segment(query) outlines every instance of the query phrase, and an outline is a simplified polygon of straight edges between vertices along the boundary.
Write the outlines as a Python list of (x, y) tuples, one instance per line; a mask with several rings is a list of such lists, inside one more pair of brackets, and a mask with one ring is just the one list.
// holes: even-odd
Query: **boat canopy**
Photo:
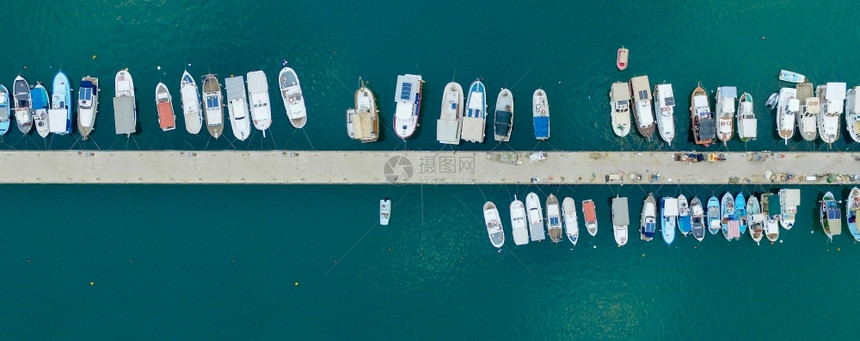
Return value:
[(451, 120), (446, 120), (438, 119), (437, 122), (437, 140), (442, 143), (451, 144), (458, 144), (459, 142), (458, 129), (459, 131), (459, 121)]
[(719, 92), (720, 92), (719, 96), (727, 98), (733, 98), (731, 99), (737, 98), (737, 91), (736, 87), (732, 86), (725, 86), (719, 88)]
[(694, 99), (694, 107), (697, 108), (709, 108), (709, 106), (708, 97), (703, 95), (696, 95), (698, 96), (694, 96), (693, 101)]
[(246, 99), (244, 82), (244, 78), (241, 76), (232, 77), (226, 78), (224, 82), (227, 94), (227, 100), (231, 101), (239, 99), (245, 100)]
[(835, 101), (844, 100), (846, 96), (846, 83), (842, 82), (828, 82), (826, 85), (826, 96), (828, 101)]
[(742, 126), (743, 136), (750, 138), (757, 138), (757, 119), (753, 118), (745, 118), (740, 126)]
[(628, 204), (626, 197), (617, 197), (612, 199), (612, 219), (614, 225), (629, 225), (629, 221)]
[(630, 83), (631, 91), (635, 97), (634, 96), (635, 101), (649, 101), (653, 98), (651, 97), (650, 84), (647, 76), (639, 76), (631, 78)]
[(136, 132), (136, 122), (134, 109), (135, 101), (134, 97), (126, 96), (114, 97), (115, 122), (116, 134), (131, 134)]
[(780, 199), (782, 200), (782, 204), (789, 206), (796, 206), (800, 205), (800, 189), (782, 189), (780, 195)]
[(699, 120), (699, 134), (700, 139), (705, 139), (712, 138), (716, 135), (715, 122), (713, 118), (703, 118)]
[(615, 102), (621, 101), (626, 101), (630, 99), (630, 90), (629, 85), (623, 82), (616, 82), (612, 84), (612, 97)]
[(419, 87), (418, 82), (420, 82), (420, 77), (413, 75), (398, 75), (397, 82), (395, 98), (395, 102), (399, 102), (407, 103), (411, 104), (417, 102), (417, 91)]
[(594, 221), (596, 220), (596, 216), (594, 202), (592, 201), (584, 201), (582, 204), (586, 222), (587, 221)]
[(263, 71), (252, 71), (247, 74), (247, 85), (249, 93), (261, 93), (268, 92), (268, 87), (266, 75)]
[(513, 115), (510, 111), (495, 111), (494, 126), (496, 133), (502, 133), (507, 134), (510, 128)]
[(661, 102), (662, 102), (663, 106), (670, 107), (675, 107), (675, 102), (673, 92), (671, 84), (658, 84), (657, 88)]
[(799, 100), (795, 98), (791, 98), (788, 102), (788, 111), (795, 112), (797, 112), (799, 109)]
[(549, 117), (541, 116), (543, 117), (533, 117), (534, 128), (535, 132), (535, 136), (538, 138), (545, 138), (549, 136)]
[(48, 105), (48, 99), (46, 93), (38, 89), (35, 88), (31, 90), (32, 105), (34, 109), (46, 108)]
[(678, 208), (678, 200), (675, 198), (663, 198), (662, 213), (663, 215), (671, 217), (677, 216), (679, 215)]
[(48, 109), (48, 118), (49, 132), (53, 133), (62, 134), (66, 134), (70, 132), (71, 125), (69, 111), (66, 109)]

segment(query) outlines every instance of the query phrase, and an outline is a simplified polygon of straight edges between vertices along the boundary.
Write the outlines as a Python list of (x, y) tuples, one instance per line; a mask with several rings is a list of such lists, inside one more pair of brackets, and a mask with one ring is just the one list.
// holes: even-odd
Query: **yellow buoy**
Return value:
[(94, 286), (94, 282), (92, 280), (90, 283), (91, 286)]
[(93, 56), (92, 56), (93, 61), (94, 60), (98, 57), (94, 54)]
[(294, 285), (297, 286), (299, 285), (299, 282), (295, 282)]

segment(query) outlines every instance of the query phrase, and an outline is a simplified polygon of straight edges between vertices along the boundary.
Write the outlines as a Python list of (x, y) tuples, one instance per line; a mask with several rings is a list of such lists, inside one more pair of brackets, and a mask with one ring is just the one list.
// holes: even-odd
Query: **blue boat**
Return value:
[(706, 217), (707, 221), (707, 227), (709, 231), (712, 235), (716, 235), (721, 228), (720, 219), (720, 204), (718, 199), (714, 196), (709, 198), (707, 205)]
[(36, 128), (37, 132), (41, 137), (46, 138), (49, 133), (48, 120), (49, 97), (46, 88), (40, 83), (37, 84), (31, 91), (33, 114), (33, 121)]
[(735, 216), (739, 223), (739, 229), (740, 235), (745, 235), (748, 223), (748, 219), (746, 209), (746, 200), (743, 194), (739, 193), (735, 198)]
[(543, 89), (537, 89), (533, 95), (533, 121), (536, 140), (547, 140), (550, 136), (550, 126), (549, 115), (550, 115), (547, 97)]
[(730, 193), (725, 193), (722, 199), (721, 206), (721, 226), (722, 232), (725, 238), (730, 241), (733, 239), (740, 239), (739, 224), (736, 214), (735, 204), (736, 202), (734, 198)]
[(72, 133), (72, 111), (73, 106), (71, 94), (71, 87), (70, 80), (64, 72), (58, 71), (53, 80), (51, 100), (50, 108), (48, 112), (49, 132), (61, 135), (66, 135)]
[(676, 198), (668, 197), (663, 197), (661, 200), (661, 230), (663, 238), (667, 245), (670, 245), (674, 240), (679, 208), (678, 201)]
[(860, 241), (860, 232), (857, 228), (856, 216), (860, 213), (860, 189), (855, 187), (850, 191), (846, 205), (846, 211), (845, 215), (847, 219), (847, 224), (850, 232), (855, 240), (856, 241)]
[(0, 135), (6, 134), (9, 129), (11, 120), (10, 119), (10, 98), (8, 89), (4, 85), (0, 84)]
[(684, 195), (679, 195), (677, 199), (678, 203), (678, 224), (680, 232), (686, 237), (686, 235), (692, 232), (691, 217), (691, 212), (690, 207), (686, 198)]

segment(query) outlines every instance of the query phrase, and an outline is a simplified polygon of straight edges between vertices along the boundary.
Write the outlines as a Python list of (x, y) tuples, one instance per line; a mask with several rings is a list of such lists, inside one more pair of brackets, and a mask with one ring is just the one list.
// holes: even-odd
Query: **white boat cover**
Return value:
[(630, 84), (631, 90), (635, 102), (644, 101), (651, 101), (652, 97), (650, 89), (650, 83), (647, 75), (630, 78)]
[(438, 119), (437, 122), (437, 139), (440, 143), (449, 144), (459, 144), (458, 130), (460, 125), (458, 121), (446, 120)]
[(620, 82), (616, 82), (612, 84), (612, 99), (617, 102), (622, 101), (626, 102), (630, 100), (630, 89), (627, 83)]
[[(846, 95), (846, 83), (840, 82), (829, 82), (826, 86), (827, 113), (834, 113), (841, 114), (844, 110), (844, 102)], [(837, 130), (838, 130), (838, 127), (831, 127)]]
[(780, 189), (780, 195), (781, 205), (796, 206), (800, 205), (800, 189)]
[(699, 95), (698, 96), (694, 96), (694, 107), (698, 108), (703, 107), (707, 107), (709, 106), (709, 102), (707, 96), (703, 96)]
[(617, 197), (612, 199), (612, 215), (613, 225), (617, 225), (621, 226), (625, 225), (629, 225), (629, 218), (627, 197)]
[(673, 107), (675, 106), (675, 102), (674, 98), (673, 91), (671, 84), (658, 84), (657, 87), (661, 102), (664, 106)]
[(678, 202), (677, 198), (665, 198), (663, 201), (663, 210), (662, 214), (669, 217), (679, 216), (678, 206)]
[[(135, 97), (125, 96), (120, 97), (114, 97), (115, 124), (116, 134), (132, 134), (136, 132), (136, 120), (134, 107), (135, 105)], [(119, 84), (126, 84), (124, 81)]]
[(737, 98), (737, 91), (736, 87), (732, 86), (725, 86), (719, 88), (720, 96), (722, 97), (729, 98), (733, 98), (731, 99)]
[(67, 128), (66, 124), (68, 119), (68, 113), (67, 109), (48, 109), (48, 117), (49, 131), (52, 133), (63, 134), (67, 133)]
[(247, 103), (245, 92), (244, 77), (240, 76), (236, 76), (234, 77), (230, 77), (225, 79), (224, 83), (226, 88), (228, 102), (237, 99), (241, 99)]
[(743, 119), (743, 123), (741, 124), (743, 131), (743, 135), (748, 138), (756, 138), (757, 136), (757, 119)]

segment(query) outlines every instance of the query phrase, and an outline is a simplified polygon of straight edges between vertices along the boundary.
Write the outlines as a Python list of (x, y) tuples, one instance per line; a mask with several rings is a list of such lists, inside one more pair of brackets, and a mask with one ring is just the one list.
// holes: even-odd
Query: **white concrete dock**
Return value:
[[(545, 160), (535, 163), (529, 161), (529, 152), (516, 153), (403, 151), (391, 152), (361, 151), (9, 151), (0, 153), (0, 183), (15, 184), (333, 184), (519, 184), (533, 183), (554, 184), (725, 184), (729, 183), (762, 184), (780, 183), (793, 184), (860, 183), (855, 174), (860, 174), (860, 154), (843, 152), (778, 152), (704, 154), (705, 161), (694, 163), (675, 161), (676, 152), (547, 152)], [(519, 158), (521, 164), (510, 164), (496, 161), (500, 158)], [(726, 159), (722, 161), (707, 161), (709, 157)]]

